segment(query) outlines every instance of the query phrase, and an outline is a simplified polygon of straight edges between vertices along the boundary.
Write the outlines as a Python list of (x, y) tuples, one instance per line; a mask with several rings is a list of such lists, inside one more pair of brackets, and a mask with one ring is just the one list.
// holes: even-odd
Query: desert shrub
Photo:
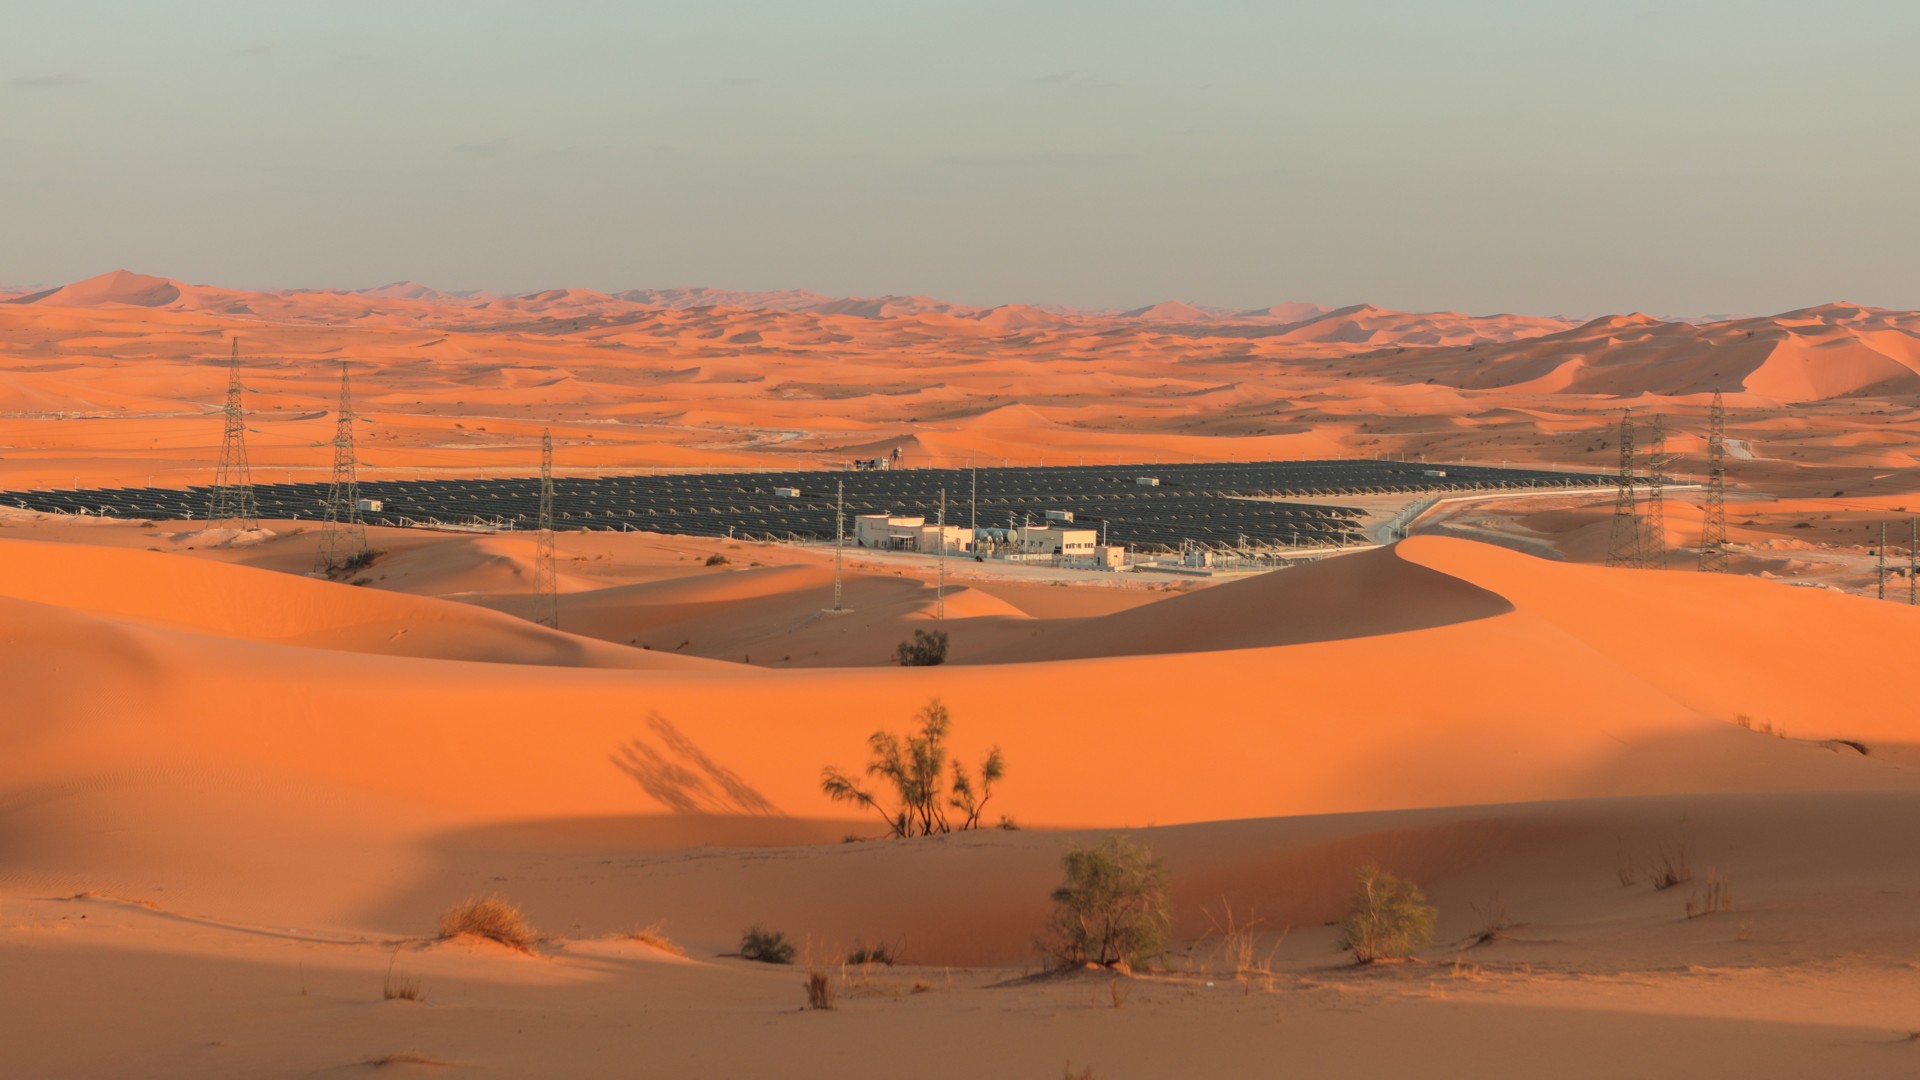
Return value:
[(755, 924), (743, 933), (739, 951), (742, 957), (749, 960), (774, 964), (792, 964), (795, 954), (795, 947), (786, 940), (782, 932), (767, 930)]
[(895, 659), (902, 666), (938, 666), (946, 661), (948, 650), (948, 634), (944, 631), (929, 631), (916, 629), (911, 640), (902, 642), (896, 647)]
[(1438, 910), (1428, 905), (1419, 887), (1381, 869), (1377, 865), (1369, 864), (1359, 872), (1358, 883), (1343, 925), (1341, 947), (1354, 952), (1357, 963), (1366, 964), (1382, 959), (1409, 957), (1432, 940)]
[(868, 776), (878, 778), (894, 789), (898, 804), (892, 811), (881, 805), (880, 799), (851, 777), (832, 767), (822, 769), (822, 792), (835, 802), (847, 802), (873, 810), (884, 819), (894, 837), (914, 837), (982, 828), (982, 812), (992, 796), (993, 784), (1004, 775), (1004, 763), (998, 748), (992, 748), (979, 769), (977, 785), (974, 774), (958, 762), (949, 763), (945, 739), (952, 723), (947, 708), (936, 698), (916, 714), (920, 728), (903, 736), (879, 730), (868, 739), (871, 756), (865, 770)]
[(893, 966), (898, 962), (889, 945), (884, 942), (871, 946), (860, 944), (846, 957), (846, 964), (860, 966), (876, 964)]
[(1132, 967), (1165, 954), (1171, 919), (1164, 866), (1147, 846), (1113, 835), (1098, 846), (1071, 850), (1061, 859), (1066, 882), (1051, 894), (1055, 907), (1040, 944), (1062, 965), (1096, 963), (1105, 966), (1125, 965)]
[(439, 925), (441, 936), (447, 938), (469, 935), (492, 940), (516, 949), (529, 950), (538, 939), (538, 934), (527, 922), (518, 908), (498, 896), (472, 897), (441, 915)]
[(832, 982), (828, 975), (822, 972), (810, 972), (805, 983), (808, 1005), (809, 1009), (822, 1010), (833, 1009), (836, 992)]
[(343, 576), (367, 568), (387, 552), (382, 549), (369, 548), (356, 553), (331, 568), (329, 572), (335, 576)]
[(705, 561), (704, 565), (711, 567), (729, 565), (729, 559), (723, 554), (715, 553), (708, 556)]

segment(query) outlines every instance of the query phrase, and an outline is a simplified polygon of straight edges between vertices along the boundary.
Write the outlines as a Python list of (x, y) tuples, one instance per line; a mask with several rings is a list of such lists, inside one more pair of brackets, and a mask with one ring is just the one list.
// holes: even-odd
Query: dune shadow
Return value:
[(608, 760), (634, 780), (650, 796), (676, 814), (742, 814), (756, 816), (785, 816), (783, 812), (728, 768), (714, 761), (707, 753), (658, 712), (649, 712), (647, 719), (650, 736), (635, 738), (619, 746)]

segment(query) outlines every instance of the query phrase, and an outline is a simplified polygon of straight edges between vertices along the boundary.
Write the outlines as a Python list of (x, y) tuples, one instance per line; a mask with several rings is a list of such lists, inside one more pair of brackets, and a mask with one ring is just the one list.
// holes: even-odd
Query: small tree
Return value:
[(1367, 964), (1381, 959), (1406, 958), (1432, 941), (1438, 910), (1428, 904), (1419, 887), (1369, 863), (1359, 873), (1357, 886), (1342, 929), (1341, 948), (1353, 951), (1358, 964)]
[(1171, 919), (1164, 866), (1149, 847), (1112, 835), (1099, 846), (1072, 850), (1061, 859), (1067, 881), (1051, 895), (1056, 905), (1041, 944), (1063, 965), (1095, 964), (1133, 966), (1165, 954)]
[[(903, 737), (882, 730), (869, 737), (871, 756), (865, 773), (882, 779), (897, 793), (898, 807), (890, 812), (856, 780), (830, 766), (822, 770), (822, 791), (835, 802), (848, 802), (871, 809), (882, 817), (894, 837), (914, 837), (982, 828), (981, 820), (995, 783), (1005, 772), (999, 747), (994, 747), (980, 766), (977, 787), (973, 775), (959, 762), (948, 763), (945, 741), (951, 722), (947, 708), (936, 698), (916, 714), (920, 729)], [(949, 809), (959, 812), (957, 825), (948, 815)]]
[(946, 661), (948, 649), (948, 634), (944, 631), (927, 631), (923, 629), (916, 629), (911, 640), (901, 642), (896, 649), (895, 660), (902, 666), (938, 666)]

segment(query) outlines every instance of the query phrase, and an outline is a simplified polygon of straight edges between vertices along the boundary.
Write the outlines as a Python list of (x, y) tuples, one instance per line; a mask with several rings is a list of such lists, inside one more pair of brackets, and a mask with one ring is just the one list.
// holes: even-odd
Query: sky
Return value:
[(1294, 301), (1488, 313), (1768, 313), (1834, 300), (1920, 309), (1920, 5), (1909, 0), (1681, 2), (967, 0), (611, 2), (217, 2), (8, 4), (0, 62), (0, 284), (56, 284), (119, 268), (238, 288), (364, 287), (407, 278), (446, 289), (709, 287), (1122, 307), (1175, 299), (1236, 308)]

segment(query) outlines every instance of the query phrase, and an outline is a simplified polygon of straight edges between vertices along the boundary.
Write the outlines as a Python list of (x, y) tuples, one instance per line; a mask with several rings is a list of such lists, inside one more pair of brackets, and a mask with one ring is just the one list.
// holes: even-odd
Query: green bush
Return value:
[(742, 957), (749, 960), (775, 964), (792, 964), (795, 953), (794, 945), (786, 941), (783, 933), (765, 929), (755, 924), (743, 933), (739, 950)]
[(1148, 847), (1113, 835), (1096, 847), (1071, 850), (1061, 859), (1067, 881), (1051, 895), (1055, 906), (1041, 945), (1062, 965), (1078, 965), (1090, 962), (1106, 966), (1125, 965), (1131, 968), (1165, 954), (1171, 921), (1164, 866)]
[(895, 660), (902, 666), (938, 666), (946, 661), (948, 649), (948, 634), (944, 631), (929, 631), (916, 629), (911, 640), (902, 642), (896, 648)]
[(1354, 952), (1357, 964), (1367, 964), (1381, 959), (1406, 958), (1432, 941), (1438, 910), (1426, 904), (1426, 898), (1417, 885), (1399, 878), (1373, 864), (1367, 864), (1359, 873), (1356, 889), (1343, 926), (1341, 947)]

